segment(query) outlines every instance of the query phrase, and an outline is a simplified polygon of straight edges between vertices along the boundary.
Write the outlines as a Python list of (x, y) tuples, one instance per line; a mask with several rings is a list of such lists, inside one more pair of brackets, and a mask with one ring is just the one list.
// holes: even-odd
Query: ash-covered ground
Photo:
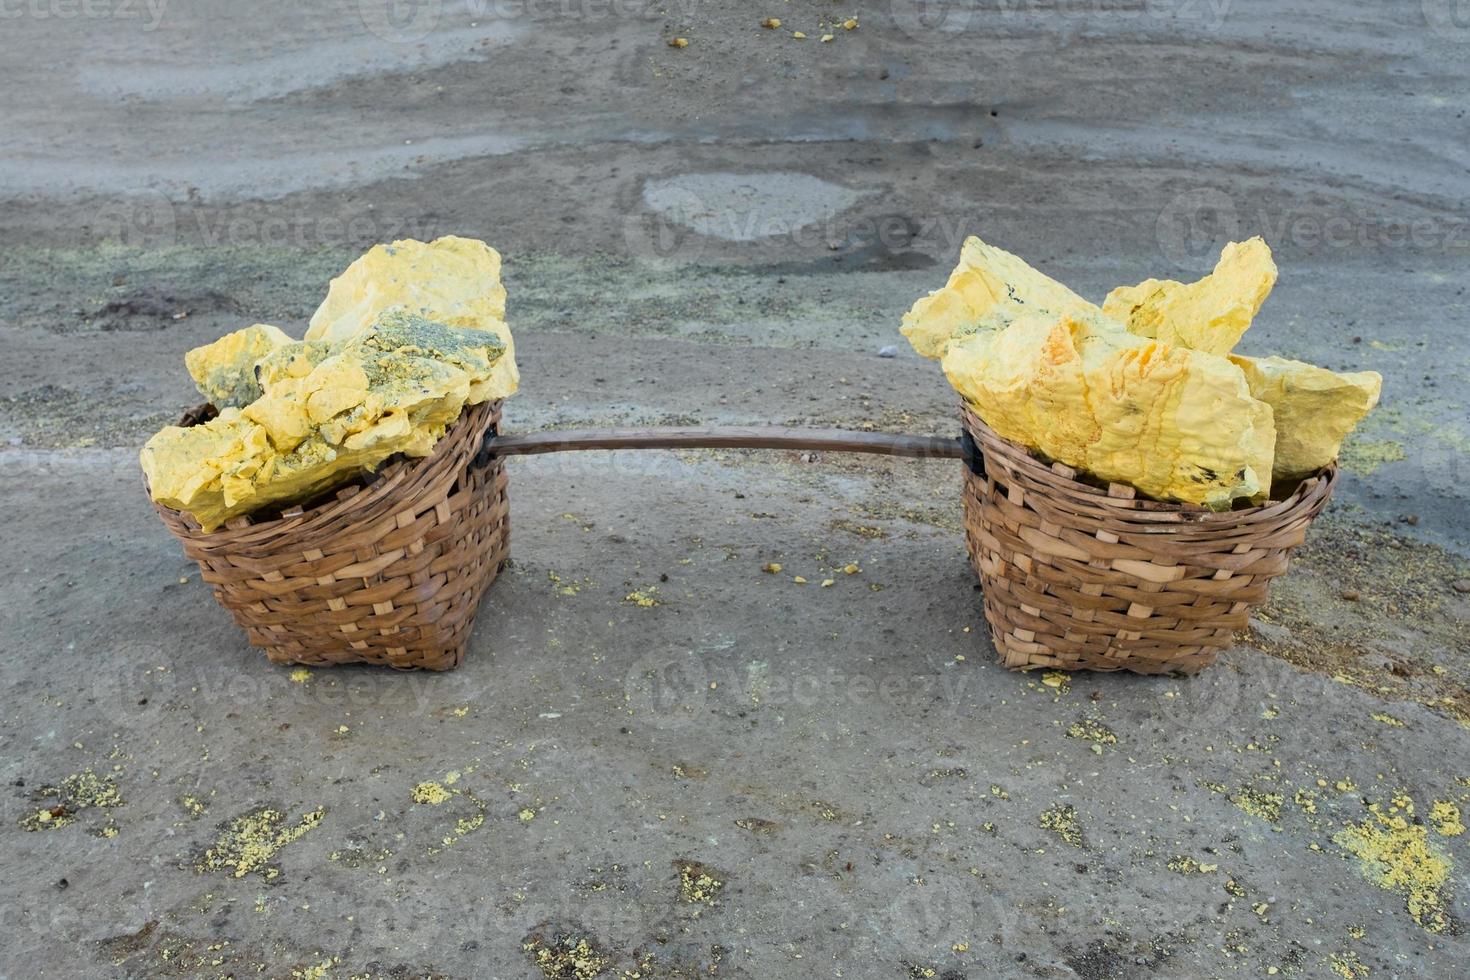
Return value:
[[(1470, 29), (1451, 2), (1197, 0), (932, 3), (333, 2), (71, 4), (41, 0), (7, 7), (0, 91), (0, 488), (10, 572), (0, 579), (0, 777), (0, 977), (939, 977), (950, 978), (1453, 977), (1470, 970), (1470, 548), (1467, 275), (1470, 270)], [(186, 349), (256, 321), (300, 332), (333, 275), (373, 242), (455, 233), (500, 248), (524, 383), (504, 427), (773, 423), (955, 434), (955, 399), (936, 366), (912, 355), (896, 329), (903, 310), (944, 281), (966, 234), (978, 233), (1094, 297), (1149, 276), (1195, 279), (1228, 239), (1264, 235), (1282, 277), (1242, 348), (1385, 374), (1384, 402), (1346, 447), (1341, 491), (1249, 636), (1195, 679), (1007, 674), (994, 663), (960, 529), (958, 463), (774, 452), (600, 453), (509, 460), (514, 562), (487, 595), (464, 668), (445, 676), (275, 667), (247, 645), (151, 511), (135, 460), (139, 444), (197, 400), (181, 364)]]

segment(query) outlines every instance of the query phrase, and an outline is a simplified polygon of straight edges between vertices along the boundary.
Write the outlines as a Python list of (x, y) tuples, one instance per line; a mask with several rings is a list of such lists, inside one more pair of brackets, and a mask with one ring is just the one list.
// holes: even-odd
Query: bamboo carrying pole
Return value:
[(548, 431), (506, 435), (490, 434), (484, 442), (484, 453), (495, 456), (544, 454), (549, 452), (626, 449), (729, 448), (790, 449), (864, 453), (914, 458), (965, 458), (960, 438), (910, 436), (876, 432), (767, 426), (741, 427), (674, 427)]

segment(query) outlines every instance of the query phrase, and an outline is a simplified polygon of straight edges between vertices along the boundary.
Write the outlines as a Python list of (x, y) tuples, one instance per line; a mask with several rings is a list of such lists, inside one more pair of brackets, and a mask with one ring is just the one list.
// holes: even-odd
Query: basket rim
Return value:
[(1245, 524), (1269, 519), (1296, 509), (1319, 507), (1330, 497), (1341, 474), (1336, 459), (1317, 472), (1301, 480), (1289, 495), (1250, 506), (1215, 512), (1202, 505), (1136, 496), (1115, 496), (1107, 489), (1058, 472), (1036, 457), (1023, 445), (999, 435), (985, 423), (968, 403), (962, 400), (960, 413), (963, 426), (981, 448), (1002, 458), (1006, 465), (1015, 469), (1063, 497), (1083, 498), (1076, 503), (1113, 510), (1119, 518), (1179, 525), (1215, 524), (1220, 525)]
[[(363, 513), (394, 499), (410, 476), (421, 475), (420, 470), (441, 470), (424, 490), (435, 490), (440, 483), (447, 485), (480, 449), (485, 431), (497, 423), (503, 400), (496, 399), (466, 406), (426, 457), (410, 457), (395, 453), (369, 474), (365, 483), (352, 483), (335, 490), (308, 508), (288, 508), (277, 516), (257, 521), (244, 514), (249, 523), (236, 527), (222, 526), (206, 533), (190, 514), (153, 501), (154, 508), (176, 534), (188, 538), (193, 546), (211, 550), (224, 549), (237, 552), (255, 547), (270, 549), (286, 533), (319, 537), (377, 516)], [(203, 405), (186, 413), (183, 420), (201, 420)]]

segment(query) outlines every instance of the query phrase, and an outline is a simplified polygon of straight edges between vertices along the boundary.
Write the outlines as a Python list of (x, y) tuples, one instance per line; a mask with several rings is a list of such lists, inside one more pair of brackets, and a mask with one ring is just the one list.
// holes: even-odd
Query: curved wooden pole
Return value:
[(866, 453), (914, 458), (965, 458), (960, 438), (912, 436), (864, 431), (765, 426), (740, 427), (668, 427), (625, 429), (559, 430), (492, 436), (485, 441), (484, 450), (493, 455), (529, 455), (567, 451), (627, 449), (727, 448), (761, 448)]

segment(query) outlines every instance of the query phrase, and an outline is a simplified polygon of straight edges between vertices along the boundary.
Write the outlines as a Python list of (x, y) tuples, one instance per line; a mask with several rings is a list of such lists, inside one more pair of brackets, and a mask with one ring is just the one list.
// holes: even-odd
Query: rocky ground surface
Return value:
[[(777, 4), (209, 3), (16, 6), (0, 78), (0, 345), (0, 492), (10, 572), (0, 579), (0, 787), (0, 977), (544, 977), (1450, 977), (1470, 971), (1470, 472), (1466, 119), (1470, 33), (1450, 3), (1281, 2)], [(778, 452), (598, 453), (509, 460), (514, 561), (487, 595), (464, 668), (442, 676), (274, 667), (244, 642), (150, 510), (136, 464), (136, 446), (195, 401), (180, 355), (225, 331), (262, 320), (298, 333), (334, 274), (371, 242), (452, 233), (481, 237), (501, 248), (525, 386), (506, 409), (506, 427), (766, 422), (954, 434), (954, 402), (936, 367), (909, 354), (896, 325), (912, 298), (941, 284), (965, 234), (981, 233), (1097, 298), (1116, 283), (1200, 274), (1227, 238), (1264, 234), (1283, 275), (1244, 348), (1385, 374), (1384, 404), (1346, 448), (1340, 494), (1242, 643), (1194, 679), (1009, 674), (995, 665), (961, 535), (957, 463)]]

